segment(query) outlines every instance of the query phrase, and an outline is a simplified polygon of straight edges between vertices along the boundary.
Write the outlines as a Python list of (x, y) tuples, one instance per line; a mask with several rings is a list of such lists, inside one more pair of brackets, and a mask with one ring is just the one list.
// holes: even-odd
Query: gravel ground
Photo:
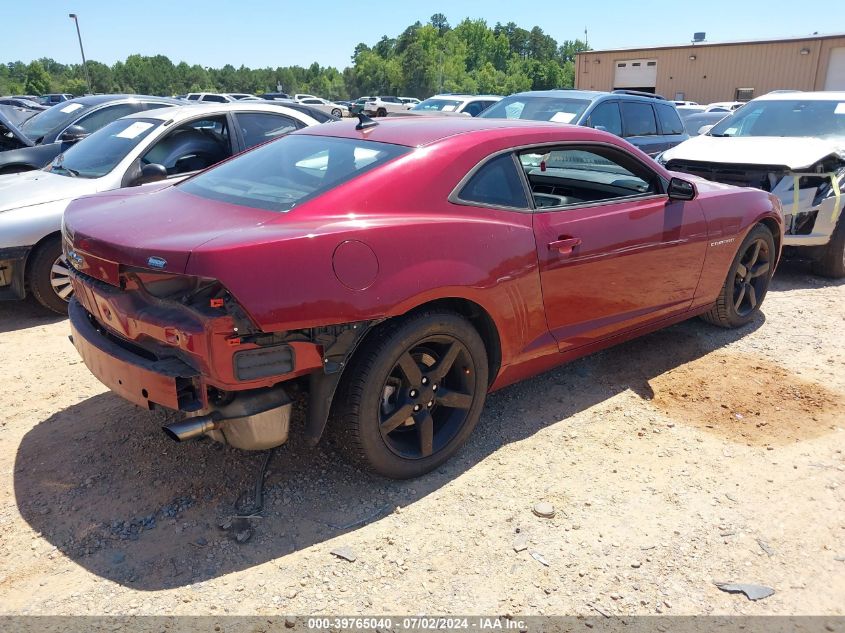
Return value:
[[(721, 331), (696, 319), (576, 362), (491, 396), (481, 421), (467, 447), (440, 471), (407, 483), (369, 477), (345, 463), (329, 443), (312, 450), (297, 439), (302, 420), (294, 420), (292, 441), (274, 454), (267, 476), (264, 517), (238, 520), (237, 502), (247, 503), (264, 455), (237, 451), (206, 441), (175, 444), (166, 439), (150, 414), (110, 394), (87, 371), (67, 339), (67, 321), (47, 316), (31, 304), (0, 304), (0, 357), (6, 378), (0, 404), (0, 612), (8, 614), (520, 614), (845, 614), (845, 342), (845, 284), (811, 277), (803, 266), (791, 263), (780, 270), (758, 321), (741, 331)], [(767, 585), (775, 594), (757, 602), (718, 590), (721, 581)], [(538, 501), (552, 504), (555, 516), (546, 519), (531, 512)]]

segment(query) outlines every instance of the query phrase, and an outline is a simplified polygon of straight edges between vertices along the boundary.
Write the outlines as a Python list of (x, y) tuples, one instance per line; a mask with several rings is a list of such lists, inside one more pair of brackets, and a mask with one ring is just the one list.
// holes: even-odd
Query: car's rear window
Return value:
[(178, 186), (184, 191), (205, 198), (245, 206), (279, 212), (284, 212), (366, 172), (410, 151), (410, 147), (352, 139), (294, 134), (261, 146), (234, 159), (202, 173)]
[(522, 95), (515, 95), (501, 100), (485, 110), (479, 117), (484, 118), (520, 119), (566, 123), (575, 123), (589, 105), (591, 101), (581, 99), (546, 96)]

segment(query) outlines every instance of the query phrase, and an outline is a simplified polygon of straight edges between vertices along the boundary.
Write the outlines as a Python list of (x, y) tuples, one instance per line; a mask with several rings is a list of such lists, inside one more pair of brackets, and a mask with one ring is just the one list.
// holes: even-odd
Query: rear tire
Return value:
[(738, 250), (716, 302), (702, 317), (705, 321), (724, 328), (739, 328), (751, 322), (759, 311), (771, 280), (776, 255), (773, 235), (764, 225), (756, 225), (744, 239)]
[(338, 118), (342, 118), (343, 114), (342, 110), (335, 108), (336, 109), (332, 109), (331, 114), (336, 117)]
[(377, 111), (376, 116), (379, 117), (386, 117), (387, 115), (387, 113), (385, 109), (383, 108), (379, 108)]
[(845, 209), (840, 214), (838, 221), (830, 240), (824, 251), (823, 255), (813, 263), (813, 272), (820, 276), (837, 279), (845, 277)]
[(486, 350), (480, 335), (470, 323), (456, 314), (444, 311), (426, 311), (387, 324), (371, 334), (354, 355), (344, 374), (332, 404), (332, 428), (341, 437), (340, 445), (351, 459), (371, 471), (390, 478), (405, 479), (420, 476), (436, 468), (455, 454), (465, 442), (480, 418), (488, 386), (488, 367)]
[(44, 307), (58, 314), (67, 316), (68, 302), (73, 293), (66, 262), (62, 250), (60, 236), (55, 236), (43, 242), (37, 249), (33, 255), (29, 266), (29, 286), (34, 297)]

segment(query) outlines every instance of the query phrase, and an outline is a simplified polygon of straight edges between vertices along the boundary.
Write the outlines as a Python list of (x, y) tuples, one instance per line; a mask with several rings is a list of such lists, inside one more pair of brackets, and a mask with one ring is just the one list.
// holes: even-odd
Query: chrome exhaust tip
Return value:
[(162, 427), (162, 429), (169, 438), (177, 442), (181, 442), (198, 437), (219, 428), (220, 423), (214, 420), (212, 415), (205, 415), (191, 418), (186, 418), (178, 422)]

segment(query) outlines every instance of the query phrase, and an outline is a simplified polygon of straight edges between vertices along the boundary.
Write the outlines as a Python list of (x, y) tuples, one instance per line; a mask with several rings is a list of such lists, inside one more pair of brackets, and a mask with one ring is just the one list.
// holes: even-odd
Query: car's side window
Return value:
[(262, 143), (295, 131), (298, 127), (297, 122), (287, 116), (269, 113), (249, 112), (251, 113), (237, 113), (236, 117), (241, 131), (245, 148), (249, 148)]
[(83, 128), (86, 132), (91, 133), (95, 132), (109, 123), (129, 114), (135, 113), (144, 109), (144, 104), (139, 102), (119, 104), (104, 107), (97, 110), (80, 119), (76, 124)]
[(218, 102), (222, 103), (227, 102), (225, 97), (218, 95), (214, 95), (208, 94), (203, 96), (201, 100), (207, 102)]
[(521, 209), (529, 209), (524, 186), (515, 165), (513, 158), (510, 153), (505, 153), (492, 159), (480, 167), (470, 178), (459, 192), (458, 197), (462, 201), (484, 205)]
[(622, 101), (621, 110), (624, 123), (624, 134), (626, 137), (635, 136), (648, 136), (657, 134), (657, 129), (654, 112), (651, 104), (636, 102), (626, 102)]
[(524, 151), (519, 154), (519, 160), (530, 185), (535, 205), (537, 209), (562, 208), (578, 205), (586, 205), (660, 193), (659, 181), (656, 175), (634, 159), (617, 150), (601, 147), (543, 148)]
[(473, 117), (478, 116), (486, 107), (485, 102), (479, 101), (473, 101), (466, 105), (463, 111)]
[(605, 102), (597, 105), (590, 115), (587, 122), (590, 127), (603, 129), (603, 130), (618, 136), (622, 136), (622, 123), (618, 102)]
[(228, 124), (225, 116), (215, 116), (193, 121), (181, 125), (151, 147), (141, 159), (141, 164), (158, 164), (164, 166), (169, 176), (180, 175), (209, 167), (231, 156), (232, 152)]
[(663, 134), (668, 134), (672, 135), (684, 133), (684, 127), (676, 109), (670, 105), (656, 104), (656, 109), (660, 123), (661, 129)]

